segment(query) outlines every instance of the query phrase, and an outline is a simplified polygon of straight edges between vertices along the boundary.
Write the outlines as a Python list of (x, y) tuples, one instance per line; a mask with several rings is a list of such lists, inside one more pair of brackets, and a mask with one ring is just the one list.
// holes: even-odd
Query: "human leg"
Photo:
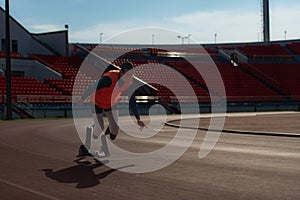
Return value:
[(93, 117), (94, 121), (93, 128), (93, 138), (96, 139), (97, 139), (103, 130), (104, 128), (103, 113), (103, 109), (97, 106), (98, 105), (93, 105)]
[[(119, 131), (118, 121), (119, 111), (116, 109), (111, 109), (113, 110), (106, 111), (106, 113), (108, 120), (109, 124), (109, 128), (110, 136), (111, 140), (115, 140)], [(108, 131), (109, 130), (105, 131), (108, 132)]]
[(94, 121), (93, 132), (93, 138), (96, 139), (97, 139), (103, 130), (104, 128), (103, 114), (95, 114), (97, 113), (93, 114)]

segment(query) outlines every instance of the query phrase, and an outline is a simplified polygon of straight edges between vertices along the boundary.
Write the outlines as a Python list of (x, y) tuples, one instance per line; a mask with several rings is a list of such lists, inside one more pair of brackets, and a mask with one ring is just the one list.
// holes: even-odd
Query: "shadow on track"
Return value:
[(93, 187), (101, 183), (100, 180), (104, 179), (105, 178), (109, 175), (117, 171), (122, 168), (130, 167), (132, 166), (126, 166), (116, 169), (110, 169), (99, 174), (95, 174), (94, 169), (98, 168), (104, 165), (105, 164), (95, 160), (97, 162), (93, 164), (89, 161), (81, 161), (85, 158), (80, 158), (73, 161), (77, 163), (77, 165), (67, 168), (56, 171), (52, 169), (45, 169), (41, 170), (45, 173), (45, 176), (54, 180), (60, 183), (77, 183), (76, 188), (80, 189)]

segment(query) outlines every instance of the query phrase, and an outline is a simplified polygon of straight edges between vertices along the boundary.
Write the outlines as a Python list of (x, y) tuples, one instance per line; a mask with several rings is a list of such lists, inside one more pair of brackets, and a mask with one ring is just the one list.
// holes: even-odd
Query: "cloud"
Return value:
[[(93, 42), (100, 43), (100, 33), (103, 33), (102, 38), (103, 43), (110, 43), (117, 44), (115, 43), (130, 44), (132, 43), (137, 44), (152, 44), (153, 38), (156, 44), (177, 43), (178, 45), (178, 41), (177, 34), (181, 34), (175, 30), (170, 30), (170, 28), (162, 23), (157, 23), (157, 21), (143, 20), (133, 20), (129, 21), (123, 21), (104, 23), (98, 24), (88, 28), (89, 29), (72, 31), (70, 38), (73, 42)], [(170, 34), (175, 34), (175, 36), (171, 37), (170, 38)], [(153, 37), (154, 33), (154, 39)]]
[(259, 13), (251, 12), (244, 12), (236, 10), (227, 11), (219, 10), (221, 11), (203, 12), (201, 11), (197, 12), (165, 19), (172, 23), (176, 26), (181, 27), (190, 33), (191, 33), (194, 39), (200, 42), (212, 42), (216, 33), (218, 38), (217, 42), (218, 41), (228, 42), (231, 41), (242, 41), (257, 40), (257, 34), (260, 30), (260, 17)]
[[(262, 33), (262, 20), (260, 10), (249, 12), (234, 10), (226, 11), (218, 10), (220, 11), (204, 12), (199, 11), (199, 12), (192, 13), (165, 19), (192, 33), (194, 39), (200, 42), (211, 42), (216, 32), (218, 36), (218, 42), (245, 42), (261, 40)], [(296, 5), (291, 7), (284, 6), (276, 7), (271, 7), (270, 18), (271, 40), (279, 40), (284, 39), (284, 32), (287, 31), (287, 39), (299, 39), (300, 35), (299, 26), (296, 25), (300, 16), (300, 5)]]
[[(84, 30), (72, 31), (71, 36), (71, 40), (76, 41), (93, 41), (99, 42), (100, 38), (100, 32), (104, 33), (103, 38), (105, 39), (129, 30), (144, 27), (158, 27), (164, 29), (173, 30), (181, 35), (185, 35), (192, 34), (191, 39), (197, 42), (214, 42), (214, 36), (216, 32), (218, 36), (218, 41), (242, 41), (257, 40), (257, 34), (260, 28), (260, 22), (259, 13), (245, 13), (234, 11), (215, 11), (213, 12), (200, 12), (190, 13), (185, 15), (177, 16), (161, 19), (146, 20), (138, 19), (127, 22), (123, 21), (104, 23), (95, 25)], [(160, 35), (160, 33), (156, 33), (155, 38), (158, 43), (159, 38), (169, 41), (172, 43), (181, 43), (181, 40), (176, 37), (172, 38), (168, 38)], [(151, 41), (151, 35), (147, 36), (146, 40)]]
[(300, 14), (299, 9), (300, 11), (300, 5), (295, 5), (297, 6), (285, 7), (277, 7), (270, 11), (271, 19), (271, 38), (274, 39), (279, 40), (284, 39), (284, 32), (287, 31), (287, 39), (299, 39), (300, 37), (300, 32), (298, 24), (298, 19), (300, 19)]
[(102, 23), (94, 25), (83, 30), (71, 30), (71, 34), (70, 39), (74, 41), (83, 42), (95, 42), (99, 43), (100, 41), (100, 33), (103, 33), (102, 40), (103, 38), (103, 41), (109, 37), (111, 37), (116, 34), (120, 33), (120, 32), (125, 30), (124, 23), (120, 22), (114, 22), (112, 23)]
[(60, 25), (50, 24), (45, 24), (43, 25), (33, 25), (29, 27), (30, 30), (34, 32), (49, 32), (53, 31), (62, 30), (65, 28)]
[[(260, 10), (258, 7), (257, 11), (233, 10), (228, 10), (200, 11), (172, 17), (166, 17), (162, 19), (150, 19), (152, 20), (137, 19), (129, 21), (121, 20), (97, 24), (84, 30), (75, 30), (70, 32), (71, 40), (75, 42), (95, 42), (99, 43), (100, 39), (100, 33), (103, 33), (103, 41), (104, 41), (126, 31), (143, 27), (158, 27), (164, 29), (173, 30), (184, 36), (185, 35), (191, 34), (191, 40), (200, 43), (215, 43), (215, 34), (217, 34), (217, 43), (234, 42), (252, 42), (261, 41), (262, 33), (262, 22)], [(299, 38), (300, 31), (298, 25), (296, 27), (297, 21), (300, 17), (300, 6), (296, 6), (292, 7), (288, 7), (272, 8), (271, 13), (271, 39), (274, 40), (283, 39), (285, 29), (287, 32), (287, 39), (292, 38)], [(160, 36), (161, 33), (155, 33), (155, 42), (159, 42), (159, 40), (164, 40), (173, 43), (181, 43), (181, 40), (175, 37), (169, 38)], [(150, 42), (152, 34), (149, 33), (145, 33), (145, 40)], [(137, 35), (135, 39), (143, 38)]]

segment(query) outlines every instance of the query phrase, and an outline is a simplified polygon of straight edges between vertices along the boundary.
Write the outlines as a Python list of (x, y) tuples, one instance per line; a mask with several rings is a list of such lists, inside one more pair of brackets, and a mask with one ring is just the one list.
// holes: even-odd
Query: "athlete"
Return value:
[[(133, 82), (133, 74), (134, 76), (133, 64), (130, 62), (124, 62), (121, 67), (121, 70), (108, 70), (103, 73), (102, 77), (88, 88), (78, 101), (79, 104), (82, 104), (85, 99), (90, 95), (90, 100), (92, 105), (92, 109), (94, 121), (93, 125), (87, 128), (87, 132), (92, 132), (93, 138), (96, 140), (104, 129), (103, 112), (105, 112), (109, 122), (109, 126), (105, 132), (105, 135), (109, 135), (111, 140), (115, 140), (119, 132), (118, 119), (118, 111), (116, 105), (122, 93), (126, 91), (126, 90), (130, 90)], [(137, 121), (137, 123), (141, 128), (145, 127), (145, 123), (141, 120), (136, 103), (135, 95), (131, 95), (129, 102), (129, 105)], [(134, 94), (133, 92), (129, 92), (129, 94)]]

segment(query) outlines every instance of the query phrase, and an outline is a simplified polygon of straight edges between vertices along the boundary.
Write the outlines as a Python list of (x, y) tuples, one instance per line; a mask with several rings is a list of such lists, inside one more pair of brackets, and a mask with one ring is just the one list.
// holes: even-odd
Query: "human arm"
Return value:
[(139, 112), (137, 107), (136, 100), (134, 93), (133, 94), (130, 98), (129, 103), (130, 109), (131, 107), (132, 112), (134, 115), (137, 121), (137, 124), (142, 128), (146, 126), (142, 120), (141, 120)]
[(83, 94), (79, 99), (77, 102), (77, 103), (82, 104), (85, 99), (92, 94), (97, 90), (102, 89), (100, 88), (110, 87), (112, 83), (111, 79), (109, 77), (105, 76), (103, 77), (99, 80), (92, 84), (87, 88)]

